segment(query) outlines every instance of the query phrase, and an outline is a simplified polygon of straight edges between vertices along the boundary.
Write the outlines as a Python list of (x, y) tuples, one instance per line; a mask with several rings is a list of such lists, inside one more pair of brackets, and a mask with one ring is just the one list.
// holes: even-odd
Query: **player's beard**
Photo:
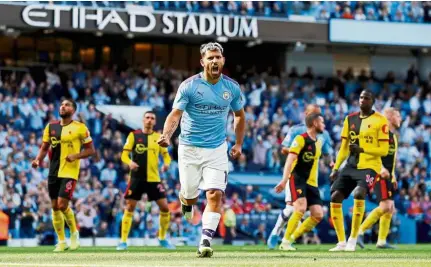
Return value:
[(62, 119), (68, 119), (72, 117), (72, 114), (65, 112), (62, 114), (61, 113), (59, 114)]
[(210, 68), (207, 69), (207, 73), (208, 72), (210, 77), (213, 79), (217, 79), (221, 76), (222, 66), (219, 64), (215, 65), (217, 66), (215, 69), (214, 65), (208, 67)]

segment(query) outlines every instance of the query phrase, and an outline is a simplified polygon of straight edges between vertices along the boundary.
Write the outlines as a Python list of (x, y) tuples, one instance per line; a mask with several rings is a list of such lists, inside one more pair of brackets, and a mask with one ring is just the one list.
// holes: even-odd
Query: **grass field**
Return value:
[(364, 266), (368, 267), (377, 266), (383, 267), (394, 266), (410, 267), (417, 266), (431, 266), (431, 245), (399, 245), (396, 250), (376, 250), (371, 244), (367, 249), (354, 252), (343, 252), (331, 253), (327, 251), (331, 246), (326, 245), (318, 246), (312, 245), (308, 246), (297, 246), (299, 252), (269, 251), (263, 246), (247, 246), (243, 247), (223, 246), (214, 246), (214, 257), (201, 259), (195, 257), (196, 247), (180, 247), (175, 251), (167, 251), (161, 248), (153, 247), (130, 247), (128, 251), (115, 251), (115, 247), (87, 247), (81, 248), (77, 251), (71, 251), (58, 254), (51, 252), (54, 247), (18, 248), (0, 247), (0, 266), (38, 266), (43, 267), (47, 266), (70, 267), (87, 267), (91, 266), (98, 267), (127, 266), (139, 267), (144, 266), (242, 266), (250, 267), (301, 266), (340, 266), (344, 267), (351, 266)]

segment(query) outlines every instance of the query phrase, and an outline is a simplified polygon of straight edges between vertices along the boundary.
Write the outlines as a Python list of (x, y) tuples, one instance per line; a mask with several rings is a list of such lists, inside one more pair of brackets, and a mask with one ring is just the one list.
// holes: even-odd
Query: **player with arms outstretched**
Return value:
[(224, 65), (223, 49), (221, 44), (210, 42), (201, 46), (201, 64), (204, 69), (203, 72), (186, 79), (179, 87), (171, 112), (167, 117), (159, 144), (167, 147), (173, 134), (181, 119), (181, 133), (179, 137), (180, 141), (178, 151), (179, 171), (181, 187), (180, 197), (183, 214), (187, 219), (191, 218), (193, 205), (197, 202), (200, 190), (206, 191), (207, 204), (202, 217), (202, 235), (197, 253), (198, 257), (211, 257), (213, 253), (210, 242), (215, 234), (221, 216), (222, 198), (227, 185), (228, 167), (228, 158), (226, 138), (227, 117), (230, 111), (234, 111), (234, 122), (236, 141), (230, 152), (232, 158), (237, 159), (241, 154), (245, 130), (244, 98), (238, 83), (221, 73)]
[[(166, 240), (166, 235), (169, 227), (170, 217), (170, 213), (166, 196), (166, 192), (164, 187), (160, 180), (159, 171), (159, 155), (163, 156), (163, 171), (167, 170), (171, 161), (169, 154), (166, 148), (162, 147), (156, 144), (161, 135), (153, 130), (156, 123), (156, 115), (153, 111), (148, 111), (144, 114), (143, 121), (143, 128), (130, 133), (124, 146), (121, 158), (124, 164), (128, 165), (130, 170), (130, 180), (125, 193), (126, 207), (122, 220), (121, 243), (118, 245), (117, 250), (127, 250), (127, 240), (132, 224), (134, 211), (137, 203), (141, 198), (143, 193), (147, 193), (149, 201), (155, 201), (160, 209), (159, 223), (160, 227), (158, 237), (160, 245), (168, 249), (175, 249), (175, 247)], [(132, 153), (132, 159), (128, 156)]]
[[(359, 103), (360, 107), (360, 112), (352, 113), (345, 118), (341, 134), (342, 140), (341, 146), (332, 172), (329, 177), (333, 183), (331, 189), (331, 199), (330, 208), (331, 216), (337, 236), (338, 242), (337, 246), (329, 251), (355, 251), (359, 229), (365, 212), (365, 197), (369, 189), (373, 187), (378, 174), (381, 170), (382, 166), (382, 162), (381, 157), (387, 156), (389, 148), (389, 132), (387, 120), (382, 114), (376, 112), (372, 109), (375, 99), (371, 91), (363, 90), (360, 95)], [(348, 242), (346, 244), (342, 203), (353, 191), (354, 202), (351, 233)], [(341, 171), (338, 171), (341, 165), (347, 158), (347, 163)]]
[(373, 190), (376, 195), (379, 206), (372, 211), (361, 225), (359, 233), (358, 244), (360, 247), (364, 248), (363, 237), (364, 232), (370, 229), (380, 218), (378, 240), (376, 246), (377, 248), (386, 249), (393, 249), (394, 247), (388, 244), (386, 239), (388, 234), (393, 213), (395, 209), (394, 205), (393, 196), (397, 187), (397, 182), (395, 174), (396, 159), (396, 155), (398, 148), (398, 141), (395, 132), (401, 125), (401, 116), (399, 111), (393, 108), (388, 108), (384, 110), (384, 114), (389, 123), (389, 150), (388, 155), (382, 158), (383, 167), (377, 180)]
[[(50, 122), (45, 128), (43, 135), (43, 143), (39, 152), (36, 158), (32, 163), (32, 168), (37, 168), (44, 159), (51, 147), (49, 176), (48, 177), (48, 190), (52, 205), (52, 219), (54, 228), (58, 238), (58, 243), (53, 252), (61, 252), (68, 249), (65, 239), (64, 225), (66, 220), (71, 232), (71, 239), (70, 250), (76, 250), (79, 246), (79, 233), (76, 226), (76, 222), (74, 214), (72, 210), (69, 206), (69, 201), (72, 197), (79, 176), (80, 164), (80, 159), (86, 158), (95, 154), (95, 149), (89, 132), (87, 128), (82, 122), (71, 120), (77, 108), (76, 103), (72, 100), (64, 100), (61, 104), (59, 113), (62, 120), (58, 121)], [(82, 145), (85, 148), (81, 151)]]
[[(279, 215), (275, 225), (268, 239), (267, 243), (269, 249), (273, 249), (277, 246), (279, 239), (280, 234), (282, 230), (285, 226), (289, 218), (293, 211), (292, 200), (292, 196), (290, 191), (290, 187), (285, 187), (285, 199), (286, 205)], [(301, 134), (307, 131), (307, 127), (303, 122), (290, 128), (285, 138), (282, 143), (282, 152), (285, 156), (289, 154), (289, 148), (296, 137)], [(332, 168), (333, 163), (331, 157), (332, 151), (332, 141), (328, 132), (325, 130), (320, 134), (318, 134), (318, 137), (321, 141), (323, 145), (322, 148), (322, 153), (326, 158)], [(306, 106), (304, 114), (306, 117), (312, 113), (317, 114), (321, 114), (321, 109), (318, 105), (314, 104), (310, 104)]]
[[(285, 188), (288, 182), (292, 196), (294, 211), (289, 220), (285, 235), (280, 246), (280, 250), (297, 250), (291, 245), (294, 241), (305, 233), (313, 229), (323, 218), (322, 202), (318, 188), (318, 166), (322, 148), (322, 141), (316, 136), (325, 130), (324, 118), (319, 114), (313, 113), (306, 117), (306, 121), (307, 131), (300, 135), (296, 136), (289, 150), (289, 154), (285, 164), (284, 172), (282, 181), (274, 188), (277, 193), (281, 193)], [(299, 223), (307, 209), (307, 206), (311, 214), (297, 229)]]

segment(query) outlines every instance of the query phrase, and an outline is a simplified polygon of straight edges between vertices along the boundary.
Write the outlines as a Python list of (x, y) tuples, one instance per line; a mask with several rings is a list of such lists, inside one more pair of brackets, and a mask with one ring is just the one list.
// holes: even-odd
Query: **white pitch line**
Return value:
[(158, 267), (183, 267), (181, 266), (159, 266), (149, 265), (145, 266), (137, 265), (131, 265), (117, 264), (119, 265), (111, 264), (102, 264), (104, 265), (96, 264), (63, 264), (55, 263), (57, 264), (42, 263), (38, 264), (32, 263), (0, 263), (0, 266), (20, 266), (41, 267), (90, 267), (115, 267), (119, 266), (124, 267), (147, 267), (151, 266)]

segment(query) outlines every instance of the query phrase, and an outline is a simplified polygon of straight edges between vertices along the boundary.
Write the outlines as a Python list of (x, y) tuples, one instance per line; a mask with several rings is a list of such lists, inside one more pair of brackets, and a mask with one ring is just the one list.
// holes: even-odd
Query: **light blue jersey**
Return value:
[[(291, 127), (282, 143), (282, 146), (285, 147), (289, 148), (291, 145), (296, 136), (301, 134), (307, 131), (307, 128), (305, 124), (299, 124)], [(329, 134), (325, 129), (323, 133), (318, 135), (318, 138), (321, 139), (323, 145), (322, 148), (322, 154), (332, 154), (332, 141)]]
[(227, 76), (222, 75), (218, 83), (213, 85), (203, 79), (202, 72), (189, 78), (182, 83), (179, 88), (174, 101), (173, 108), (184, 111), (181, 121), (181, 125), (180, 144), (206, 148), (218, 148), (226, 139), (227, 118), (230, 110), (237, 111), (243, 108), (245, 99), (241, 91), (239, 84)]

